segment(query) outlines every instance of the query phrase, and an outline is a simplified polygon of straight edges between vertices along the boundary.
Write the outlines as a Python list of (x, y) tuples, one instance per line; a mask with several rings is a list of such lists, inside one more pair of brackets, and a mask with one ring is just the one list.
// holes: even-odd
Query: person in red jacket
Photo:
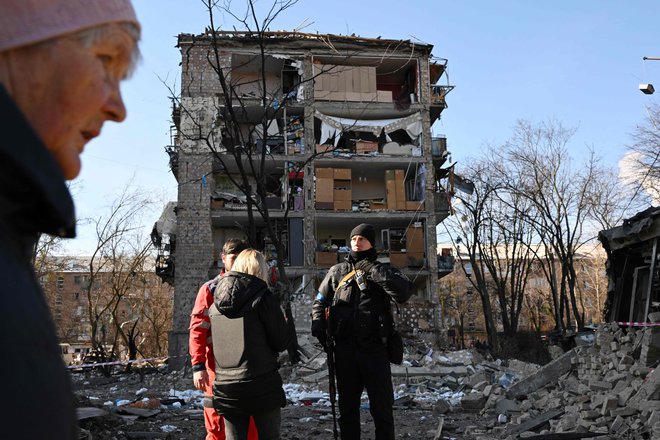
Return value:
[[(192, 366), (194, 387), (205, 392), (204, 407), (204, 420), (207, 433), (206, 440), (225, 440), (224, 421), (212, 406), (212, 386), (215, 379), (215, 365), (211, 340), (212, 342), (209, 314), (209, 307), (213, 304), (214, 298), (212, 292), (215, 288), (219, 277), (231, 270), (234, 260), (240, 252), (248, 248), (248, 244), (243, 240), (233, 238), (226, 241), (223, 247), (221, 258), (224, 264), (224, 268), (217, 277), (203, 284), (197, 295), (191, 315), (189, 330), (189, 350)], [(248, 440), (259, 440), (254, 422), (251, 417), (248, 434)]]

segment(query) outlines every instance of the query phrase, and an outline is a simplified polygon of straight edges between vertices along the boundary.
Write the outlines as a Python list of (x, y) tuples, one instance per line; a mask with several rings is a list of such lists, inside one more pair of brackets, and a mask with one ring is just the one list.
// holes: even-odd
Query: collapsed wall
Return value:
[[(538, 440), (587, 438), (594, 437), (600, 439), (660, 440), (660, 339), (660, 325), (641, 328), (623, 328), (614, 323), (602, 325), (596, 332), (591, 345), (578, 346), (564, 353), (558, 346), (548, 347), (558, 352), (555, 359), (544, 366), (513, 360), (495, 360), (473, 349), (454, 352), (436, 352), (420, 340), (414, 341), (407, 339), (405, 359), (401, 366), (391, 366), (395, 389), (395, 407), (427, 408), (440, 420), (438, 431), (476, 440), (534, 438)], [(298, 371), (302, 382), (321, 386), (328, 381), (325, 360), (321, 354), (306, 366), (309, 374)], [(465, 426), (451, 428), (452, 420), (460, 418), (462, 413), (482, 415)]]
[(660, 327), (656, 326), (643, 329), (631, 329), (621, 328), (614, 322), (598, 328), (593, 345), (573, 348), (531, 375), (515, 382), (507, 388), (497, 385), (481, 392), (472, 393), (467, 400), (470, 405), (480, 397), (483, 404), (480, 413), (496, 417), (501, 423), (509, 420), (509, 424), (495, 427), (482, 438), (502, 438), (506, 439), (525, 438), (547, 433), (549, 439), (551, 434), (570, 433), (598, 433), (612, 439), (660, 439), (660, 369), (656, 369), (660, 356)]

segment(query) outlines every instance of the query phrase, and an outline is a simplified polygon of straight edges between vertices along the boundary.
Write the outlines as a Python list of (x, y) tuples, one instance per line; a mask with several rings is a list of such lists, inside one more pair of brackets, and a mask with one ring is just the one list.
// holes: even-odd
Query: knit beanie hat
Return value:
[(351, 238), (355, 235), (359, 235), (364, 237), (371, 243), (372, 247), (375, 247), (375, 231), (374, 227), (370, 224), (363, 223), (355, 227), (351, 232), (349, 237)]
[(131, 22), (140, 27), (130, 0), (0, 0), (0, 52), (35, 43), (96, 26), (116, 22)]

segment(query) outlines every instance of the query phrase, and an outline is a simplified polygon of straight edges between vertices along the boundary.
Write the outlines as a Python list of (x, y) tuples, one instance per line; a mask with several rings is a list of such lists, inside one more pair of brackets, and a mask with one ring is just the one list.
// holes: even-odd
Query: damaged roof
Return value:
[(660, 207), (650, 207), (628, 219), (624, 220), (622, 225), (609, 229), (600, 231), (598, 236), (603, 245), (609, 252), (638, 243), (646, 241), (660, 236)]
[[(268, 44), (279, 44), (290, 45), (297, 49), (308, 49), (322, 47), (330, 51), (358, 47), (386, 48), (393, 51), (412, 50), (430, 54), (434, 45), (407, 40), (385, 39), (380, 37), (374, 38), (362, 37), (354, 34), (350, 35), (320, 34), (305, 33), (293, 31), (274, 31), (260, 32), (215, 30), (216, 38), (222, 40), (224, 45), (241, 45), (246, 44), (251, 45), (255, 43), (264, 41)], [(196, 35), (184, 33), (178, 35), (178, 45), (187, 45), (199, 40), (211, 41), (213, 33), (208, 27), (203, 34)]]

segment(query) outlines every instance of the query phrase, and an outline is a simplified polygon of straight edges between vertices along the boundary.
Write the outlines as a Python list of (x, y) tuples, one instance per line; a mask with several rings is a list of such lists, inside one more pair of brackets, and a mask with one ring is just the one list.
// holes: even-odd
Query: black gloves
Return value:
[(377, 262), (364, 259), (355, 264), (355, 269), (359, 269), (365, 272), (365, 274), (371, 274), (371, 271), (377, 266)]
[(316, 337), (324, 348), (327, 342), (326, 323), (321, 320), (312, 320), (312, 326), (311, 330), (312, 336)]

